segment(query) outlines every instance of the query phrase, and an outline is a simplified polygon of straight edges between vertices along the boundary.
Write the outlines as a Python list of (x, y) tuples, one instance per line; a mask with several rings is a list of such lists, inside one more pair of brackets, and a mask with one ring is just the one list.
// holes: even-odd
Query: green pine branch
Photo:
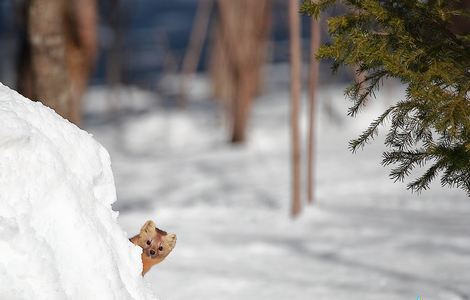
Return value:
[(384, 78), (394, 78), (406, 85), (406, 98), (391, 106), (369, 125), (367, 129), (356, 139), (350, 142), (350, 149), (354, 152), (375, 138), (379, 129), (389, 119), (391, 124), (384, 143), (388, 150), (384, 154), (382, 162), (383, 166), (393, 166), (389, 176), (396, 181), (403, 181), (414, 174), (415, 169), (424, 168), (433, 161), (430, 167), (407, 185), (408, 189), (417, 192), (428, 189), (431, 182), (439, 176), (442, 185), (464, 189), (470, 197), (470, 32), (457, 32), (452, 29), (456, 16), (470, 18), (470, 12), (459, 9), (459, 0), (436, 1), (348, 0), (337, 1), (325, 0), (314, 1), (305, 0), (300, 12), (316, 17), (323, 11), (336, 4), (341, 4), (347, 11), (328, 20), (328, 28), (332, 42), (321, 47), (316, 58), (332, 60), (333, 72), (344, 66), (359, 66), (359, 72), (366, 74), (364, 81), (352, 84), (346, 91), (346, 95), (354, 102), (348, 112), (353, 117), (359, 113), (367, 101), (372, 101)]

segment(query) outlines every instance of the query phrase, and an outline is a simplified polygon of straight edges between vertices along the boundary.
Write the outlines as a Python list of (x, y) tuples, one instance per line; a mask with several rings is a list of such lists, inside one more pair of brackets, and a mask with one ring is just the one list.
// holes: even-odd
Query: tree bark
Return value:
[(84, 93), (96, 59), (97, 51), (97, 5), (96, 0), (69, 0), (67, 8), (67, 23), (65, 35), (66, 41), (66, 60), (68, 73), (70, 77), (71, 87), (71, 95), (69, 113), (69, 120), (80, 126), (82, 118), (81, 99)]
[(63, 117), (78, 125), (81, 121), (81, 98), (85, 90), (96, 57), (97, 47), (96, 29), (97, 25), (97, 15), (96, 0), (72, 0), (68, 1), (56, 0), (31, 0), (25, 2), (24, 13), (26, 35), (21, 48), (21, 54), (19, 68), (18, 88), (25, 96), (42, 102), (53, 109)]
[(69, 76), (67, 72), (65, 51), (66, 45), (64, 28), (65, 24), (66, 2), (59, 0), (31, 0), (29, 6), (27, 14), (28, 22), (28, 38), (30, 42), (31, 52), (31, 67), (32, 97), (39, 100), (56, 111), (59, 114), (66, 118), (70, 115), (69, 107), (71, 100), (71, 92)]
[(231, 125), (231, 142), (236, 143), (244, 142), (246, 138), (246, 130), (251, 108), (252, 100), (256, 94), (260, 82), (261, 70), (265, 56), (267, 37), (269, 30), (270, 9), (269, 0), (239, 0), (235, 1), (229, 0), (218, 0), (219, 19), (213, 56), (211, 67), (216, 95), (228, 102)]
[(291, 213), (294, 218), (301, 212), (300, 185), (300, 177), (301, 173), (300, 164), (300, 149), (299, 126), (300, 95), (301, 91), (301, 56), (300, 33), (300, 26), (299, 5), (298, 0), (289, 0), (289, 24), (290, 40), (291, 88), (291, 120), (292, 164), (292, 194)]
[(308, 120), (309, 124), (308, 139), (308, 155), (307, 178), (307, 186), (308, 184), (307, 193), (309, 203), (312, 203), (314, 199), (314, 156), (315, 148), (314, 150), (315, 140), (315, 115), (316, 95), (318, 83), (319, 71), (319, 65), (318, 61), (315, 57), (319, 48), (321, 39), (320, 21), (312, 17), (311, 22), (311, 48), (310, 61), (309, 84), (309, 115)]
[(235, 79), (237, 88), (235, 91), (235, 99), (237, 100), (232, 103), (233, 123), (231, 143), (235, 143), (242, 142), (246, 140), (246, 131), (252, 99), (254, 95), (255, 91), (254, 81), (256, 76), (256, 71), (251, 68), (247, 67), (247, 69), (235, 76)]

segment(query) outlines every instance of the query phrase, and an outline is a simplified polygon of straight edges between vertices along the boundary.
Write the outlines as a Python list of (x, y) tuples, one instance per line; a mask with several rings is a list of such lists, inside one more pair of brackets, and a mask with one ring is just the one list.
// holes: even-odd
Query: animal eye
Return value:
[(155, 255), (155, 251), (154, 250), (150, 250), (150, 253), (151, 255)]
[(149, 245), (151, 244), (151, 241), (149, 240), (147, 240), (146, 244)]
[(157, 249), (160, 251), (164, 250), (163, 249), (163, 247), (161, 246)]

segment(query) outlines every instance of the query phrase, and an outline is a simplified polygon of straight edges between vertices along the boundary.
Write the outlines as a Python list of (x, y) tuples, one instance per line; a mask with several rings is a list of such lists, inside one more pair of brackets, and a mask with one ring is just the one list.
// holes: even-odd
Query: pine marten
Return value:
[(168, 234), (165, 231), (158, 229), (153, 221), (149, 220), (142, 227), (139, 234), (131, 238), (130, 241), (136, 245), (140, 246), (143, 250), (141, 256), (143, 268), (142, 273), (142, 277), (149, 271), (151, 267), (163, 261), (166, 257), (173, 249), (176, 243), (176, 234)]

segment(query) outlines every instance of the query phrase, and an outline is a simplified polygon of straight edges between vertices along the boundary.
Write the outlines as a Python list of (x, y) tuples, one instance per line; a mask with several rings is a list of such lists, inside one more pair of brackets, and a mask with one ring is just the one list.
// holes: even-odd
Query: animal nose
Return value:
[(154, 250), (150, 250), (150, 253), (151, 255), (155, 255), (155, 251)]

